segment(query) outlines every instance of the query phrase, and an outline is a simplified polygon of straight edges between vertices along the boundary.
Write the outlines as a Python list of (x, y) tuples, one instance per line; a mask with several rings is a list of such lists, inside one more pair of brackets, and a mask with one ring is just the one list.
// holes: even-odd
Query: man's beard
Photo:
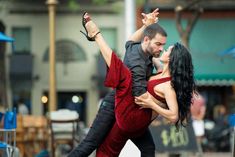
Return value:
[(156, 53), (152, 56), (158, 58), (160, 57), (160, 53), (158, 54), (157, 55)]
[(160, 52), (158, 53), (154, 53), (153, 49), (150, 45), (150, 43), (147, 48), (147, 53), (151, 56), (158, 58), (160, 56)]

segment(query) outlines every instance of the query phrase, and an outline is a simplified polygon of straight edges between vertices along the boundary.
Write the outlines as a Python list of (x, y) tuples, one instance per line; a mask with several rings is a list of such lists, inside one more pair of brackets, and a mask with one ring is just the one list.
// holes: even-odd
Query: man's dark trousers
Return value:
[[(114, 95), (114, 91), (106, 95), (106, 96), (102, 102), (100, 108), (92, 125), (87, 135), (83, 141), (82, 140), (79, 146), (74, 149), (68, 156), (69, 157), (88, 157), (93, 151), (99, 147), (99, 146), (104, 140), (113, 125), (115, 120), (114, 105), (114, 101), (113, 97)], [(141, 153), (141, 157), (155, 157), (155, 146), (150, 132), (149, 129), (142, 136), (134, 139), (131, 139), (134, 144), (140, 149)]]

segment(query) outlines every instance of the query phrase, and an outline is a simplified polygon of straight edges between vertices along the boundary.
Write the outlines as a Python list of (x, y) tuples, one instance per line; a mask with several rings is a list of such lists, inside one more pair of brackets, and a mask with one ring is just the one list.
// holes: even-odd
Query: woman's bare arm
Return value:
[(178, 119), (178, 105), (176, 97), (176, 94), (173, 88), (169, 85), (170, 86), (166, 86), (163, 92), (164, 96), (166, 100), (167, 106), (169, 108), (164, 108), (160, 106), (155, 102), (154, 101), (153, 97), (148, 92), (148, 97), (146, 98), (136, 98), (135, 102), (139, 105), (144, 108), (150, 108), (154, 111), (161, 115), (173, 123), (175, 123)]

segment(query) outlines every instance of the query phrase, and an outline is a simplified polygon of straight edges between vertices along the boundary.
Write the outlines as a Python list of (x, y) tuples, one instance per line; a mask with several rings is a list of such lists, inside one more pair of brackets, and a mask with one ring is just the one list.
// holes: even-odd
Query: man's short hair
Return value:
[(165, 37), (167, 37), (167, 33), (166, 32), (158, 23), (153, 23), (155, 24), (152, 24), (146, 27), (144, 31), (142, 39), (146, 36), (150, 38), (150, 39), (154, 38), (156, 34), (159, 34)]

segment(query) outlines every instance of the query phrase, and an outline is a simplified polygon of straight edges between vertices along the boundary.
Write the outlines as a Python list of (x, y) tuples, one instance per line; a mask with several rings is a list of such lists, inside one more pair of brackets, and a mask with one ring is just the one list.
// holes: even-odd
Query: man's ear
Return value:
[(148, 36), (145, 36), (144, 38), (144, 42), (148, 42), (150, 40)]

